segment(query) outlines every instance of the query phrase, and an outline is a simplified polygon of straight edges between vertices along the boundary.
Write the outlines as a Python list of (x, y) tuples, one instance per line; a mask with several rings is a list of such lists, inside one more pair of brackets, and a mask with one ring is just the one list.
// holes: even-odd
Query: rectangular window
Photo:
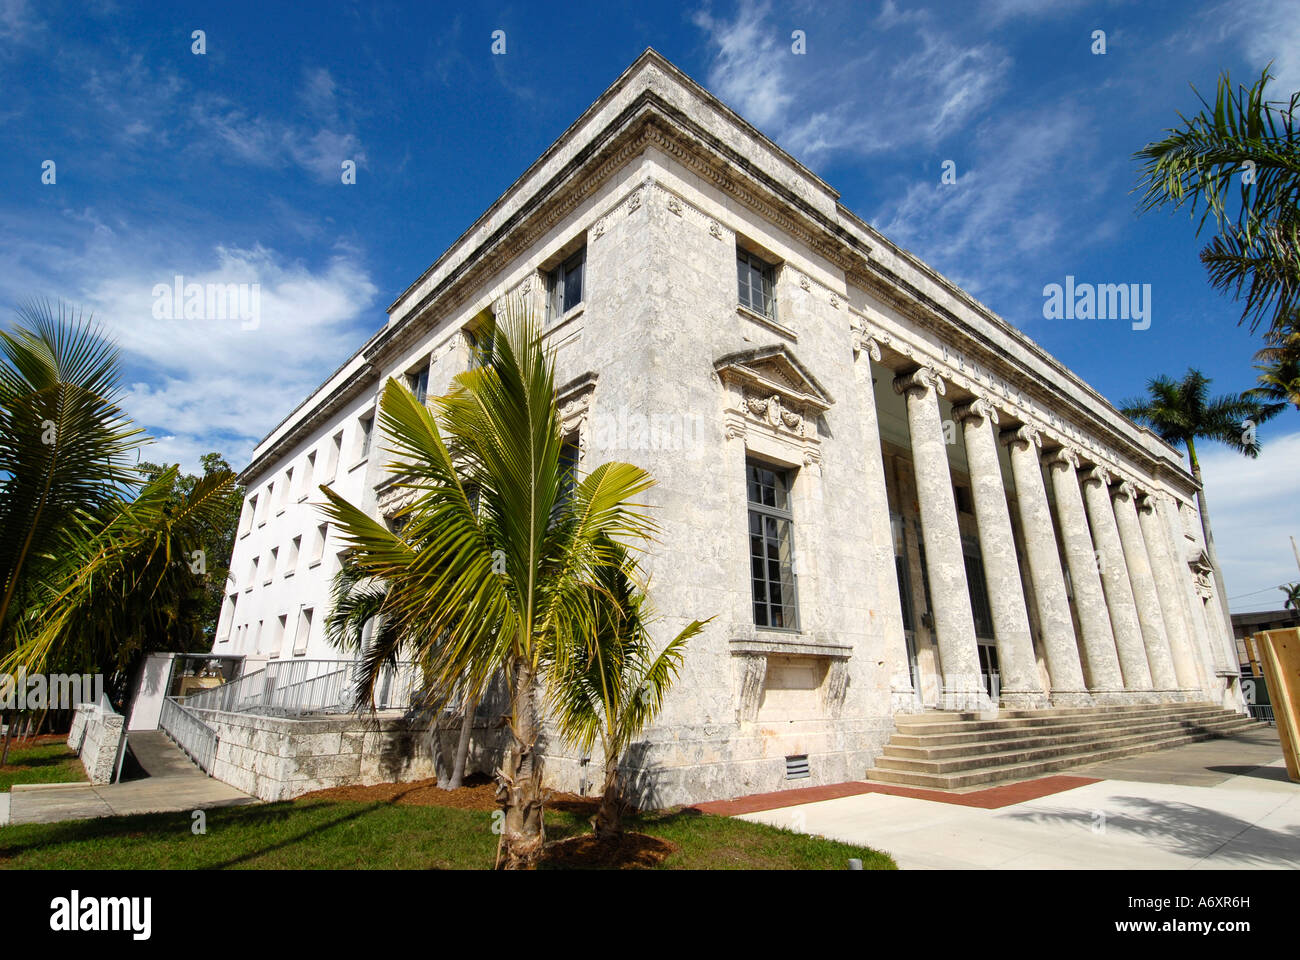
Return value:
[(428, 393), (429, 371), (429, 361), (426, 357), (421, 368), (406, 375), (407, 386), (421, 404), (426, 402)]
[(583, 290), (585, 267), (585, 246), (547, 274), (548, 303), (547, 316), (547, 323), (555, 322), (583, 301)]
[(790, 504), (790, 473), (749, 460), (747, 464), (748, 510), (754, 621), (757, 626), (786, 630), (798, 630), (791, 509)]
[(578, 473), (580, 450), (578, 436), (575, 434), (563, 442), (560, 453), (559, 466), (562, 476), (560, 497), (558, 502), (566, 503), (572, 495), (578, 481)]
[(244, 510), (241, 515), (240, 526), (239, 532), (241, 536), (248, 533), (252, 528), (256, 511), (257, 500), (257, 496), (252, 496), (246, 502)]
[(324, 555), (328, 531), (328, 524), (321, 524), (316, 529), (316, 535), (310, 562), (313, 566), (321, 562)]
[(374, 415), (372, 414), (361, 418), (359, 422), (360, 430), (360, 448), (359, 459), (365, 459), (369, 455), (374, 424)]
[(469, 350), (469, 369), (474, 369), (485, 366), (489, 363), (493, 350), (494, 335), (483, 331), (476, 332), (467, 330), (465, 334)]
[(774, 282), (774, 268), (747, 251), (737, 248), (737, 257), (739, 292), (739, 302), (743, 306), (770, 319), (775, 319)]
[(963, 537), (963, 553), (966, 576), (977, 637), (984, 639), (994, 639), (994, 631), (986, 581), (982, 561), (982, 556), (977, 540), (970, 537)]
[(303, 607), (300, 612), (294, 644), (293, 651), (294, 656), (302, 656), (307, 650), (311, 634), (313, 617), (313, 607)]
[(891, 512), (891, 527), (893, 536), (896, 570), (901, 602), (903, 625), (906, 632), (914, 630), (912, 605), (913, 601), (909, 567), (905, 541), (905, 526), (901, 516)]
[(304, 500), (310, 495), (312, 486), (316, 460), (316, 452), (312, 451), (307, 455), (299, 501)]
[(259, 564), (259, 557), (253, 557), (251, 561), (248, 581), (245, 587), (246, 591), (251, 590), (256, 582)]
[(281, 493), (278, 506), (278, 513), (283, 513), (287, 505), (291, 494), (294, 469), (291, 467), (286, 470), (285, 476), (281, 484)]
[(226, 599), (226, 613), (224, 629), (219, 642), (224, 643), (229, 642), (233, 631), (233, 623), (235, 616), (239, 597), (237, 593), (231, 593)]
[(276, 547), (271, 549), (265, 573), (264, 584), (270, 584), (274, 577), (278, 563), (279, 548)]
[(335, 479), (341, 455), (343, 432), (339, 431), (331, 439), (323, 481), (328, 484)]
[(262, 646), (264, 620), (259, 620), (254, 633), (253, 650), (254, 654), (260, 654)]
[(254, 495), (248, 501), (248, 526), (244, 532), (248, 532), (257, 521), (258, 505), (258, 496)]
[(270, 658), (277, 658), (281, 655), (281, 651), (286, 631), (287, 623), (287, 614), (278, 617), (273, 627), (274, 633), (271, 639), (269, 654)]
[(285, 570), (284, 575), (287, 579), (295, 574), (298, 562), (302, 537), (299, 535), (292, 539), (285, 562)]

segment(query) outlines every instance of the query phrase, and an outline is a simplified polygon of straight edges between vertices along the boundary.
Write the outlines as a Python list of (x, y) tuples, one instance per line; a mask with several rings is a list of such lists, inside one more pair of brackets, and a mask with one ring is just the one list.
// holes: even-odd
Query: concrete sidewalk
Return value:
[(868, 793), (747, 814), (742, 818), (864, 845), (890, 853), (904, 869), (1300, 869), (1300, 786), (1287, 780), (1274, 729), (1262, 728), (1236, 735), (1068, 772), (1105, 780), (993, 809), (880, 793)]
[[(260, 802), (254, 798), (220, 781), (210, 778), (190, 762), (162, 733), (131, 733), (131, 749), (150, 776), (143, 779), (114, 784), (43, 784), (15, 785), (9, 795), (0, 794), (8, 806), (9, 824), (48, 823), (69, 820), (148, 813), (188, 811)], [(0, 806), (0, 825), (4, 824), (4, 809)]]

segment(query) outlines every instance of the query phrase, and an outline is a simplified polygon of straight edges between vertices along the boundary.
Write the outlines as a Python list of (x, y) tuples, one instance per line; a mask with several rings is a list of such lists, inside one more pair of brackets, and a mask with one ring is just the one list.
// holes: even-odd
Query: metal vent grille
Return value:
[(809, 760), (807, 755), (794, 755), (785, 757), (786, 769), (786, 779), (795, 779), (808, 778), (810, 774)]

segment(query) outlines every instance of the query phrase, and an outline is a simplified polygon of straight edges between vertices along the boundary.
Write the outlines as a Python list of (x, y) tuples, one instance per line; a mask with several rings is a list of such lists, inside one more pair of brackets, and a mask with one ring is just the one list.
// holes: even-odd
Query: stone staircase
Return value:
[(1036, 777), (1047, 773), (1217, 737), (1251, 727), (1256, 721), (1207, 702), (1040, 710), (999, 711), (995, 719), (982, 719), (979, 713), (928, 713), (896, 716), (896, 732), (866, 775), (870, 780), (892, 784), (946, 790)]

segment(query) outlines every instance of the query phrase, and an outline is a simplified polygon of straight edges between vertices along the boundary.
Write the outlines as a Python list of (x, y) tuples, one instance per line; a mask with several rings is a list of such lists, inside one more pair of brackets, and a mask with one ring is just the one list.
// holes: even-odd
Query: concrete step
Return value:
[(1130, 734), (1176, 732), (1192, 725), (1213, 726), (1234, 719), (1230, 717), (1208, 717), (1201, 719), (1180, 719), (1097, 729), (1092, 724), (1082, 728), (1070, 727), (1059, 731), (1054, 729), (1050, 733), (1020, 734), (990, 738), (978, 735), (960, 738), (962, 742), (947, 742), (959, 739), (957, 734), (932, 739), (942, 742), (934, 743), (930, 738), (897, 736), (891, 740), (884, 751), (886, 756), (922, 760), (936, 760), (1019, 751), (1036, 747), (1052, 747), (1096, 743), (1103, 739), (1116, 739)]
[[(1027, 719), (1042, 718), (1053, 719), (1072, 716), (1102, 714), (1118, 715), (1158, 712), (1174, 707), (1214, 705), (1201, 702), (1180, 704), (1123, 704), (1068, 708), (1020, 709), (998, 709), (998, 718)], [(897, 720), (916, 723), (965, 721), (983, 719), (980, 711), (946, 711), (928, 710), (921, 713), (902, 715)]]
[(1015, 723), (992, 727), (976, 722), (968, 722), (963, 725), (932, 725), (936, 732), (914, 732), (919, 728), (909, 727), (896, 733), (892, 742), (902, 746), (919, 747), (957, 745), (1011, 740), (1028, 737), (1091, 733), (1099, 735), (1108, 730), (1120, 731), (1137, 728), (1153, 723), (1180, 720), (1193, 721), (1221, 716), (1225, 711), (1219, 708), (1204, 708), (1193, 711), (1182, 711), (1127, 718), (1110, 718), (1070, 717), (1059, 723), (1028, 726)]
[(1143, 737), (1126, 738), (1124, 743), (1092, 745), (1049, 757), (1030, 761), (1008, 762), (996, 755), (983, 757), (985, 764), (974, 768), (945, 773), (894, 769), (878, 766), (866, 771), (867, 779), (894, 784), (942, 790), (951, 790), (1014, 780), (1023, 780), (1070, 768), (1159, 750), (1218, 737), (1235, 731), (1254, 727), (1258, 722), (1224, 710), (1232, 716), (1213, 726)]
[(1197, 716), (1220, 712), (1223, 708), (1210, 704), (1172, 704), (1168, 705), (1144, 705), (1132, 708), (1092, 708), (1055, 713), (1050, 711), (1034, 712), (1034, 716), (1017, 716), (1000, 713), (996, 719), (982, 719), (979, 714), (926, 714), (897, 717), (895, 723), (897, 732), (904, 735), (923, 736), (1047, 728), (1083, 723), (1119, 722), (1180, 716)]
[(956, 773), (988, 767), (1033, 762), (1046, 759), (1065, 757), (1084, 752), (1143, 744), (1186, 733), (1212, 732), (1228, 726), (1239, 726), (1237, 718), (1218, 718), (1196, 722), (1173, 722), (1138, 731), (1130, 731), (1122, 735), (1109, 735), (1084, 741), (1061, 744), (1042, 743), (1032, 740), (1020, 748), (983, 754), (974, 750), (944, 757), (899, 757), (889, 745), (875, 763), (879, 768), (940, 774)]
[(162, 730), (152, 731), (133, 731), (128, 734), (127, 746), (146, 774), (151, 778), (207, 776)]

